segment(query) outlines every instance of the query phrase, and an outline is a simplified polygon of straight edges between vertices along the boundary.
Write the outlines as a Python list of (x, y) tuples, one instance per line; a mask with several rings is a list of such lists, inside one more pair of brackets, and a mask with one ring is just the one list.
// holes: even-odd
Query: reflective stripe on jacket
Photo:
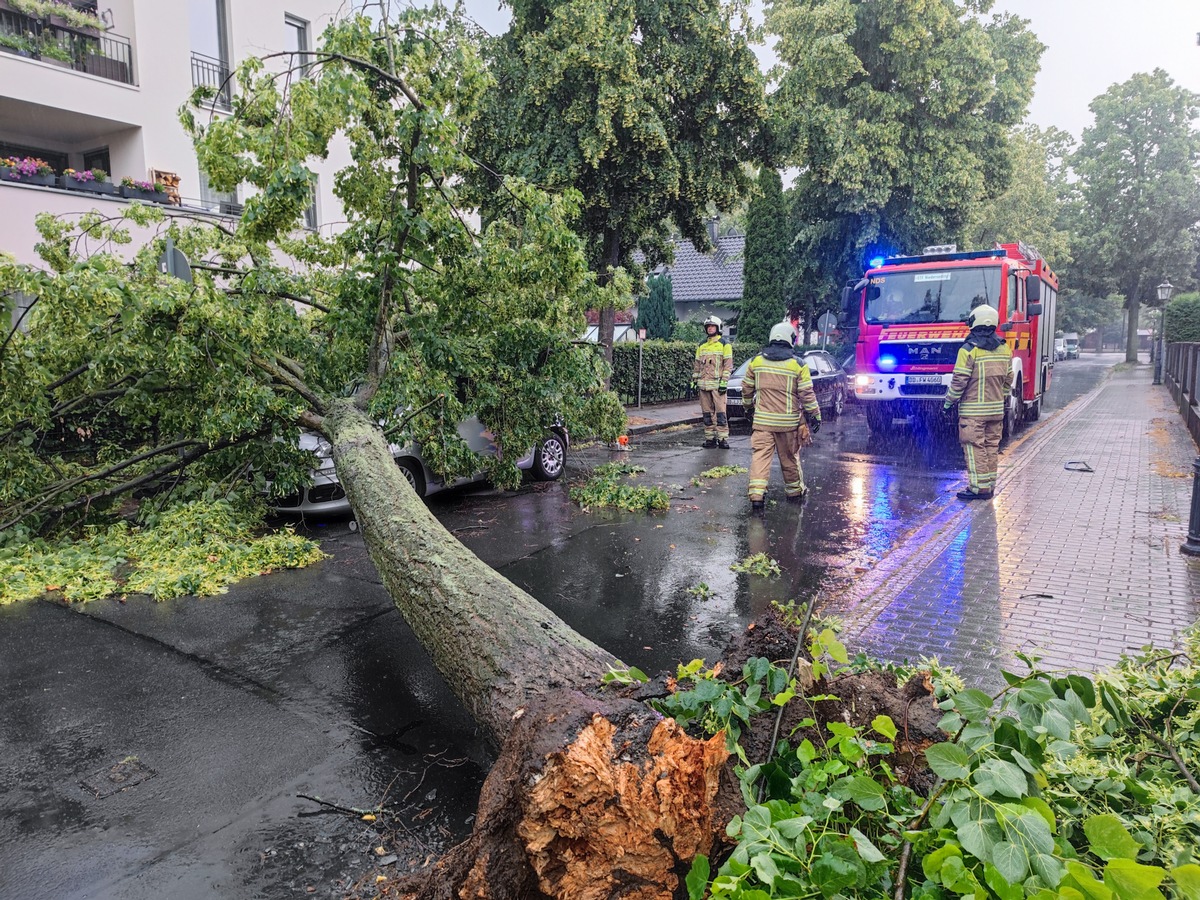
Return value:
[(945, 400), (946, 405), (959, 401), (959, 416), (964, 417), (998, 419), (1003, 419), (1005, 403), (1012, 386), (1012, 353), (1007, 343), (1002, 343), (995, 350), (986, 350), (978, 346), (964, 347), (959, 350), (951, 385)]
[(700, 344), (697, 349), (693, 369), (692, 379), (696, 382), (699, 389), (706, 390), (715, 390), (727, 384), (733, 370), (732, 357), (732, 345), (718, 334)]
[(743, 381), (742, 392), (745, 403), (754, 406), (753, 429), (780, 432), (798, 429), (801, 418), (801, 411), (819, 421), (821, 416), (808, 367), (793, 356), (788, 349), (786, 358), (781, 359), (768, 348), (768, 352), (757, 356), (751, 361)]

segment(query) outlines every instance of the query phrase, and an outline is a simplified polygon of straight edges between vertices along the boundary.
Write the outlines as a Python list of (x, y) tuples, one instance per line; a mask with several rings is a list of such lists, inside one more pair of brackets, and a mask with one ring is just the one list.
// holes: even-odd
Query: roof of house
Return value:
[(677, 302), (741, 300), (744, 288), (743, 271), (745, 234), (729, 233), (718, 238), (716, 250), (710, 253), (700, 253), (689, 240), (675, 241), (673, 265), (658, 268), (655, 273), (670, 275), (672, 280), (672, 299)]

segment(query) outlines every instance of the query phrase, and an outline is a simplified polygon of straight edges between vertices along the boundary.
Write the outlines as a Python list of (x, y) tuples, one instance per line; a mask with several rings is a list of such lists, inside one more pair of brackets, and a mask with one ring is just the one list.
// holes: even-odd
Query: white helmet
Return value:
[(967, 319), (967, 324), (972, 328), (983, 326), (997, 327), (999, 321), (998, 312), (990, 306), (986, 305), (980, 305), (972, 310)]
[(789, 322), (782, 322), (772, 327), (769, 336), (769, 342), (784, 342), (790, 344), (794, 343), (796, 336), (795, 330)]
[(711, 315), (704, 320), (703, 324), (705, 328), (710, 325), (715, 325), (719, 331), (723, 326), (722, 320), (718, 317), (714, 315)]

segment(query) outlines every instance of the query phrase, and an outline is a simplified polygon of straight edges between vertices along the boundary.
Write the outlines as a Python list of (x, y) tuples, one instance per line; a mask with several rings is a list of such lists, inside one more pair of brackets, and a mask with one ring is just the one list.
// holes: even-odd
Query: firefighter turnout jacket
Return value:
[(718, 333), (701, 343), (697, 349), (693, 368), (692, 379), (700, 390), (716, 390), (727, 385), (733, 370), (732, 359), (732, 345)]
[(754, 406), (753, 429), (777, 432), (795, 431), (799, 426), (802, 414), (816, 421), (822, 420), (809, 369), (805, 364), (795, 357), (790, 346), (771, 344), (751, 361), (743, 381), (742, 392), (745, 404)]
[(1003, 419), (1005, 403), (1012, 386), (1012, 353), (1007, 343), (994, 336), (980, 346), (969, 340), (959, 351), (949, 391), (944, 400), (946, 406), (959, 402), (959, 417), (986, 419)]

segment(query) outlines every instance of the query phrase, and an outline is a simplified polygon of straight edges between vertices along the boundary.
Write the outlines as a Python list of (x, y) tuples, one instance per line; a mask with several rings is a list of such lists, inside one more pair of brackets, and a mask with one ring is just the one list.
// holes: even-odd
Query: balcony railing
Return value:
[(231, 88), (230, 69), (224, 61), (192, 51), (191, 55), (192, 87), (211, 87), (217, 92), (213, 102), (214, 106), (227, 110), (231, 108)]
[(132, 46), (127, 38), (107, 32), (95, 34), (70, 28), (4, 8), (0, 8), (0, 51), (101, 77), (125, 84), (134, 84)]

